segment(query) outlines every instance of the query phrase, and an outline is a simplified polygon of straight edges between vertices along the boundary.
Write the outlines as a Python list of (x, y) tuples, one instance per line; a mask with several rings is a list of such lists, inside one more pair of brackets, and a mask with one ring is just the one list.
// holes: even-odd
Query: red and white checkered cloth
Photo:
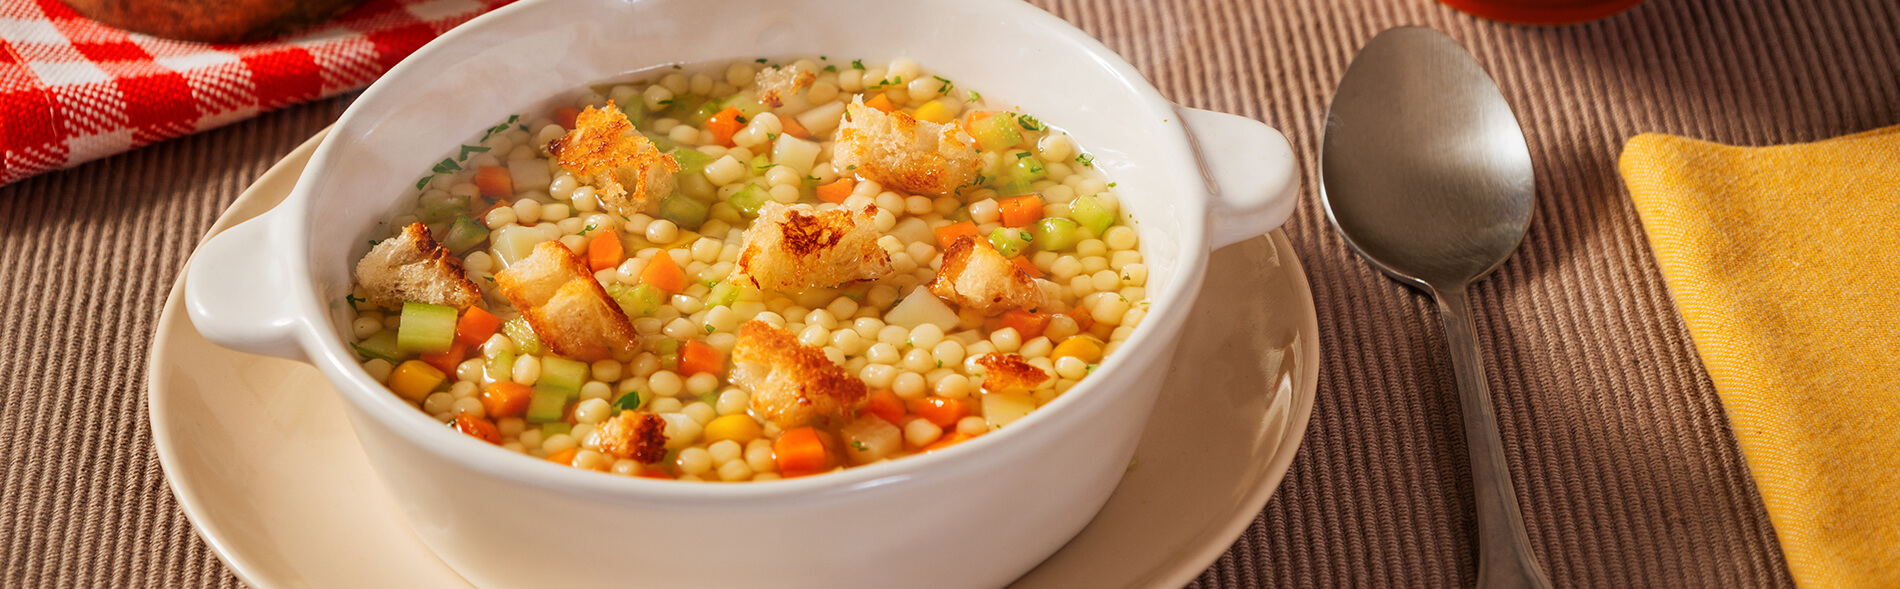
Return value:
[(48, 170), (68, 167), (156, 142), (220, 126), (267, 111), (363, 87), (422, 45), (452, 27), (511, 0), (371, 0), (328, 23), (271, 41), (236, 44), (207, 44), (165, 40), (113, 28), (85, 18), (57, 0), (0, 0), (0, 186)]

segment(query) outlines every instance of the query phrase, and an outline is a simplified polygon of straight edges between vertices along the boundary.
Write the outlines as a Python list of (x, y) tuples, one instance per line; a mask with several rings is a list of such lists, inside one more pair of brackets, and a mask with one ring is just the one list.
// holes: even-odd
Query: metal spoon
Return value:
[(1383, 31), (1364, 46), (1347, 69), (1331, 105), (1321, 150), (1322, 199), (1332, 226), (1361, 257), (1391, 277), (1434, 295), (1444, 324), (1460, 394), (1464, 433), (1471, 461), (1479, 538), (1478, 587), (1550, 587), (1531, 550), (1507, 467), (1467, 300), (1467, 286), (1499, 267), (1516, 248), (1527, 231), (1534, 200), (1533, 169), (1521, 129), (1494, 82), (1454, 40), (1429, 28), (1405, 27)]

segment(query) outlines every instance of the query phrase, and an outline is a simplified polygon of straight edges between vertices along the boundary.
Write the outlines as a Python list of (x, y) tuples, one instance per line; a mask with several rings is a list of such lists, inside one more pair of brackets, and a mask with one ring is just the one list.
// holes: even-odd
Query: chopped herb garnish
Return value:
[(359, 309), (357, 308), (358, 303), (365, 302), (367, 299), (356, 297), (353, 293), (346, 296), (346, 301), (353, 310)]
[(1036, 131), (1043, 131), (1047, 129), (1046, 125), (1036, 118), (1030, 115), (1023, 114), (1017, 117), (1018, 122), (1021, 127), (1027, 130)]
[(707, 323), (704, 327), (705, 331), (709, 334), (713, 334), (716, 330), (714, 325), (708, 324)]
[(639, 391), (629, 391), (618, 399), (615, 404), (615, 408), (624, 411), (637, 410), (642, 403), (642, 397)]
[(484, 279), (490, 282), (494, 282), (497, 280), (492, 276), (485, 276), (487, 275), (483, 276)]
[(674, 99), (665, 99), (657, 102), (656, 104), (665, 106), (666, 105), (670, 105), (674, 103)]
[(1092, 371), (1099, 367), (1099, 364), (1088, 364), (1085, 371), (1092, 373)]
[(837, 68), (835, 65), (829, 64), (824, 67), (822, 71), (827, 72), (836, 72)]
[(1019, 234), (1020, 238), (1025, 241), (1033, 241), (1033, 233), (1026, 231), (1024, 231)]
[(846, 168), (847, 171), (855, 170), (857, 166), (853, 165), (848, 165)]
[(739, 115), (734, 117), (735, 122), (742, 124), (748, 123), (748, 119), (743, 115)]
[(936, 367), (938, 368), (942, 368), (943, 366), (943, 361), (941, 360), (937, 360), (936, 363)]
[(868, 451), (868, 447), (861, 441), (852, 441), (852, 447), (858, 451), (862, 452), (864, 451)]
[(373, 247), (378, 246), (381, 240), (369, 240), (368, 242), (369, 246)]
[(953, 83), (949, 80), (940, 76), (933, 75), (933, 78), (943, 83), (938, 90), (938, 93), (943, 94), (948, 94), (953, 87)]
[(861, 59), (851, 61), (851, 66), (853, 69), (862, 70), (866, 69)]
[(481, 153), (490, 151), (491, 147), (476, 145), (461, 145), (459, 154), (456, 159), (460, 161), (466, 161), (471, 153)]
[(1021, 152), (1017, 153), (1015, 157), (1019, 159), (1031, 156), (1031, 154), (1027, 152)]
[(495, 134), (506, 131), (520, 120), (520, 114), (513, 114), (505, 121), (495, 126), (488, 128), (480, 142), (485, 142)]
[(762, 64), (767, 63), (768, 60), (765, 58), (758, 58), (754, 60), (754, 62)]
[(823, 55), (818, 56), (820, 57), (821, 61), (828, 61), (828, 57)]
[(778, 139), (779, 135), (775, 133), (767, 133), (768, 141), (775, 141)]
[(597, 225), (591, 223), (586, 225), (582, 231), (577, 234), (580, 236), (585, 237), (589, 233), (597, 229)]
[(683, 69), (681, 64), (672, 64), (671, 68), (676, 70)]
[(1112, 188), (1114, 187), (1118, 184), (1114, 182), (1111, 182), (1106, 185), (1106, 187)]
[(1092, 167), (1094, 159), (1092, 155), (1084, 153), (1077, 156), (1075, 160), (1083, 165)]
[(981, 96), (977, 91), (971, 90), (968, 93), (968, 100), (965, 102), (975, 102), (983, 100)]
[(433, 180), (433, 176), (424, 176), (417, 181), (416, 188), (418, 191), (422, 190)]
[(462, 168), (453, 158), (446, 158), (435, 165), (432, 170), (437, 173), (444, 174), (461, 170)]

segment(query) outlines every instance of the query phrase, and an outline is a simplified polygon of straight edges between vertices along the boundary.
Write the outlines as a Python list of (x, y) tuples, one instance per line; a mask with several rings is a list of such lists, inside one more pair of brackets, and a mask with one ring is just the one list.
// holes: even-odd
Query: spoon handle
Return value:
[(1525, 530), (1504, 454), (1464, 285), (1453, 288), (1434, 289), (1450, 350), (1459, 391), (1464, 433), (1470, 459), (1477, 516), (1479, 549), (1477, 589), (1524, 588), (1547, 589), (1552, 585), (1537, 564)]

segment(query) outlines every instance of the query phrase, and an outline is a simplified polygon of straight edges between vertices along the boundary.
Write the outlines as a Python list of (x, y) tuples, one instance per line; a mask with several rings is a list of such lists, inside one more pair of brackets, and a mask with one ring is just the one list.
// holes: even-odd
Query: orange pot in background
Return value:
[(1532, 25), (1560, 25), (1582, 23), (1601, 19), (1623, 12), (1640, 4), (1645, 0), (1438, 0), (1444, 4), (1478, 17), (1509, 23)]

